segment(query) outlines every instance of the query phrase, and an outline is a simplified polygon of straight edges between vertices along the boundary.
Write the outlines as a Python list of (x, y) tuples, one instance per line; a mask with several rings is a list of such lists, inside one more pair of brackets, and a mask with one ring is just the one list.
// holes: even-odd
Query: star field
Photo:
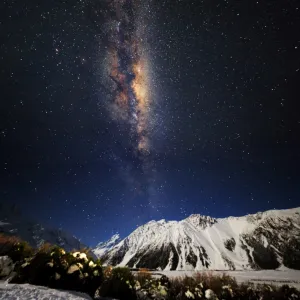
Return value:
[[(137, 6), (138, 1), (128, 1), (128, 7), (122, 7), (124, 1), (46, 1), (3, 1), (1, 11), (0, 82), (1, 86), (0, 117), (0, 180), (1, 201), (18, 204), (25, 215), (29, 215), (50, 226), (61, 227), (81, 238), (86, 244), (93, 245), (117, 232), (124, 236), (140, 225), (153, 219), (180, 220), (193, 213), (222, 217), (252, 213), (262, 210), (296, 207), (300, 204), (299, 170), (300, 160), (298, 87), (300, 80), (300, 6), (297, 1), (255, 1), (248, 3), (229, 1), (146, 1)], [(129, 118), (117, 100), (127, 98), (131, 101)], [(119, 55), (117, 68), (113, 69), (113, 54), (126, 47), (126, 56)], [(132, 96), (132, 86), (138, 88), (135, 95), (147, 95), (147, 102)], [(134, 69), (135, 62), (147, 61), (147, 67)], [(139, 76), (131, 70), (142, 72), (137, 86), (134, 82)], [(121, 92), (116, 87), (125, 75)], [(122, 41), (117, 34), (121, 30), (126, 38)], [(119, 26), (116, 15), (125, 24)], [(141, 103), (147, 104), (141, 114)], [(138, 55), (133, 51), (139, 44)]]

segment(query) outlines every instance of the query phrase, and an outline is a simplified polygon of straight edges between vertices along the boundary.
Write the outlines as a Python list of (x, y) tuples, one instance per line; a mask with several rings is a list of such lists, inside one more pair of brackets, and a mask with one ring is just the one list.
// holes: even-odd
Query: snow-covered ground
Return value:
[(64, 291), (56, 290), (40, 286), (35, 286), (27, 284), (18, 285), (16, 284), (8, 284), (5, 282), (0, 282), (0, 300), (42, 300), (89, 300), (93, 299), (88, 296), (88, 295), (72, 291)]
[[(292, 270), (286, 269), (288, 270), (270, 270), (254, 271), (250, 270), (244, 271), (200, 271), (200, 272), (212, 274), (221, 275), (225, 273), (233, 277), (235, 277), (238, 283), (246, 282), (261, 283), (267, 283), (276, 285), (280, 285), (287, 284), (295, 287), (300, 290), (300, 271), (296, 270)], [(153, 272), (153, 274), (157, 273), (158, 274), (163, 274), (169, 277), (169, 278), (181, 276), (191, 276), (198, 271), (159, 271), (157, 272)]]

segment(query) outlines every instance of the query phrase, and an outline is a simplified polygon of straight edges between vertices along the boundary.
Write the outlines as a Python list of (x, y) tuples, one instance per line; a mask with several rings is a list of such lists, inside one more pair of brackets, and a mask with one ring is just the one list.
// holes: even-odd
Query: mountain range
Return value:
[(0, 203), (0, 233), (3, 233), (7, 235), (16, 236), (29, 243), (31, 246), (36, 248), (39, 247), (45, 243), (55, 244), (63, 248), (68, 251), (76, 249), (80, 249), (85, 246), (77, 238), (61, 229), (53, 228), (46, 227), (35, 221), (24, 217), (18, 207), (14, 205), (4, 205)]
[[(147, 268), (157, 270), (215, 270), (280, 269), (288, 268), (300, 270), (300, 208), (282, 210), (270, 210), (240, 217), (216, 218), (194, 214), (180, 221), (151, 221), (139, 227), (124, 239), (120, 238), (119, 234), (113, 235), (108, 241), (100, 243), (92, 250), (93, 254), (101, 259), (104, 264), (117, 266), (127, 266), (131, 268)], [(33, 247), (39, 247), (45, 242), (58, 245), (68, 251), (85, 247), (76, 237), (59, 229), (46, 227), (23, 216), (15, 205), (7, 206), (0, 204), (0, 232), (10, 235), (17, 236), (26, 241)]]
[(100, 244), (92, 251), (106, 264), (112, 265), (127, 266), (133, 268), (146, 268), (158, 270), (223, 270), (272, 269), (285, 268), (300, 269), (300, 208), (283, 210), (270, 210), (240, 217), (216, 218), (194, 214), (181, 221), (151, 221), (133, 231), (129, 236), (120, 241), (119, 235), (115, 235), (108, 241)]

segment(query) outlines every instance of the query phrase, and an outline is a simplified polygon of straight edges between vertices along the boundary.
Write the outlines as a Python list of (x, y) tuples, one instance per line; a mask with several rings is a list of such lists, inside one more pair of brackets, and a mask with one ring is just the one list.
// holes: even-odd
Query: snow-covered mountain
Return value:
[(283, 210), (272, 210), (242, 217), (214, 218), (198, 215), (193, 215), (181, 221), (152, 221), (138, 228), (127, 237), (115, 245), (110, 249), (106, 248), (101, 258), (106, 264), (126, 266), (137, 268), (143, 267), (152, 269), (173, 270), (212, 269), (217, 270), (266, 269), (275, 269), (283, 266), (295, 269), (300, 269), (300, 208)]
[(117, 244), (121, 241), (119, 234), (114, 234), (109, 240), (105, 242), (101, 242), (92, 250), (94, 254), (98, 257), (101, 257), (114, 247)]
[(38, 247), (45, 243), (55, 244), (63, 248), (68, 251), (75, 249), (79, 249), (85, 246), (75, 237), (68, 233), (67, 233), (60, 229), (47, 228), (38, 223), (23, 217), (19, 209), (14, 205), (9, 206), (7, 205), (0, 204), (0, 232), (4, 233), (8, 235), (16, 236), (27, 242), (34, 247)]

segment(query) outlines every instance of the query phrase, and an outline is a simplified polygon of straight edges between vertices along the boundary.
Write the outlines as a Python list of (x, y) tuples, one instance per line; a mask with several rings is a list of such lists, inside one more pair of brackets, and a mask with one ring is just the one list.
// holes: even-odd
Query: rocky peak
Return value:
[(120, 242), (120, 235), (118, 234), (113, 235), (109, 240), (108, 240), (104, 242), (100, 242), (96, 247), (96, 248), (100, 248), (111, 247), (115, 245), (119, 240)]
[(100, 242), (93, 250), (93, 252), (97, 257), (101, 257), (102, 256), (107, 252), (110, 250), (121, 241), (120, 235), (119, 234), (115, 234), (108, 240), (104, 242)]
[(187, 218), (183, 221), (186, 221), (193, 225), (194, 226), (201, 229), (204, 229), (211, 226), (216, 223), (217, 223), (217, 219), (213, 218), (209, 216), (205, 216), (198, 214), (192, 214)]

